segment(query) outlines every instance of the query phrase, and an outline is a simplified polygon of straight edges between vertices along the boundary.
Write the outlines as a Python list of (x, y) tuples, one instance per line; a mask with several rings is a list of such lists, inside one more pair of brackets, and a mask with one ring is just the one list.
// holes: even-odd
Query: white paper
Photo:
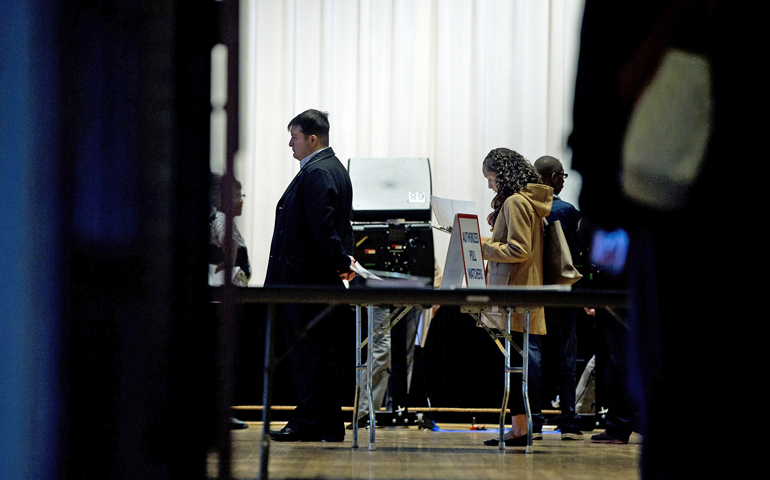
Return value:
[(382, 278), (374, 274), (366, 269), (357, 261), (349, 268), (358, 275), (366, 279), (383, 280)]
[(476, 214), (477, 211), (475, 202), (458, 200), (447, 199), (435, 196), (431, 196), (431, 203), (434, 214), (438, 223), (441, 227), (452, 227), (454, 220), (455, 214), (459, 213), (470, 214)]
[[(224, 268), (218, 272), (216, 271), (217, 265), (213, 264), (209, 264), (209, 271), (208, 282), (210, 286), (221, 286), (225, 284), (225, 270)], [(232, 270), (232, 279), (234, 279), (237, 273), (241, 271), (240, 267), (235, 266)]]

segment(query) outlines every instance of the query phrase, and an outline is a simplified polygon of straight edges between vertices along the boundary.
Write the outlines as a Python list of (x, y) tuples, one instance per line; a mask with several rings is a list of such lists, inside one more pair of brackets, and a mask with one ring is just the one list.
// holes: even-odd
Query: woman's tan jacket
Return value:
[[(518, 193), (512, 195), (506, 199), (495, 222), (491, 238), (481, 237), (483, 258), (488, 261), (487, 273), (488, 285), (533, 286), (543, 285), (543, 260), (544, 238), (543, 218), (549, 215), (552, 206), (553, 188), (539, 184), (529, 184)], [(512, 316), (512, 330), (523, 331), (523, 311), (530, 311), (530, 333), (542, 335), (546, 333), (545, 317), (542, 306), (518, 306)]]

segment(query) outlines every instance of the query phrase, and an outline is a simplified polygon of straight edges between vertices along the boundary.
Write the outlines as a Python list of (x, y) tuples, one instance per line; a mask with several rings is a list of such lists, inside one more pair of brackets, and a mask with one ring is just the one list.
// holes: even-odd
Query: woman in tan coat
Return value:
[[(499, 148), (491, 151), (483, 161), (482, 172), (487, 179), (489, 188), (498, 193), (492, 202), (493, 212), (487, 217), (492, 230), (492, 238), (481, 237), (483, 257), (488, 261), (488, 285), (543, 285), (543, 247), (544, 241), (543, 218), (549, 214), (552, 206), (553, 189), (541, 183), (539, 175), (531, 163), (518, 153), (506, 148)], [(527, 424), (522, 396), (513, 395), (514, 404), (510, 405), (512, 416), (512, 428), (505, 435), (505, 445), (526, 445)], [(543, 307), (530, 307), (530, 333), (541, 335), (546, 333)], [(523, 313), (513, 313), (512, 318), (512, 330), (523, 331)], [(484, 442), (488, 445), (498, 445), (497, 438)]]

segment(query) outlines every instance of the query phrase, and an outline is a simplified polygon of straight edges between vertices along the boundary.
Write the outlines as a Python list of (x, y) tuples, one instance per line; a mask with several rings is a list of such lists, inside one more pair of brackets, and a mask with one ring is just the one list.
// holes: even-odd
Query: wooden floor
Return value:
[[(543, 440), (534, 441), (533, 453), (526, 454), (523, 447), (509, 447), (504, 451), (482, 445), (483, 440), (494, 437), (493, 433), (482, 431), (470, 431), (468, 425), (438, 424), (442, 431), (419, 430), (415, 427), (403, 428), (377, 428), (376, 433), (376, 451), (368, 451), (369, 431), (364, 429), (359, 430), (359, 449), (351, 448), (352, 432), (347, 430), (345, 443), (302, 442), (298, 443), (271, 443), (270, 451), (269, 474), (271, 479), (453, 479), (463, 480), (484, 479), (639, 479), (637, 466), (641, 445), (641, 437), (634, 433), (627, 445), (590, 444), (591, 432), (584, 432), (584, 440), (562, 441), (558, 433), (545, 433)], [(249, 422), (250, 429), (232, 431), (232, 477), (237, 479), (257, 478), (259, 473), (259, 440), (262, 429), (262, 422)], [(208, 462), (208, 478), (217, 478), (217, 457), (212, 454)], [(284, 424), (274, 423), (273, 428), (280, 428)]]

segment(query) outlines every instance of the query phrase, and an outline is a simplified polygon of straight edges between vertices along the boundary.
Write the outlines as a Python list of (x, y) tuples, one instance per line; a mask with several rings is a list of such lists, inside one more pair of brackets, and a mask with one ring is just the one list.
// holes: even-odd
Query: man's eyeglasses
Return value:
[(557, 175), (561, 176), (565, 179), (568, 178), (568, 174), (563, 172), (554, 172), (556, 176)]

